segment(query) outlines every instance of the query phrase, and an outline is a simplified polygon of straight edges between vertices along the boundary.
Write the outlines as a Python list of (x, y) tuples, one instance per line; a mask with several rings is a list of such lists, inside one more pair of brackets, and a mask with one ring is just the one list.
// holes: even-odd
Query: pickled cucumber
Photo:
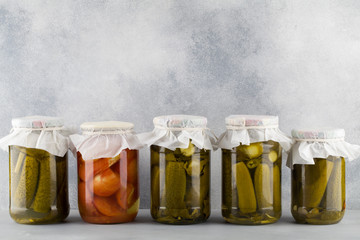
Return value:
[(21, 168), (22, 168), (24, 160), (25, 160), (26, 154), (22, 153), (24, 152), (19, 152), (18, 156), (14, 170), (14, 171), (15, 174), (19, 174)]
[[(43, 150), (14, 146), (10, 146), (10, 180), (11, 178), (10, 199), (11, 204), (10, 211), (11, 216), (17, 223), (33, 224), (37, 224), (57, 222), (66, 218), (69, 212), (68, 193), (67, 170), (67, 154), (63, 157), (56, 157)], [(50, 199), (47, 204), (46, 210), (42, 207), (43, 195), (46, 202), (48, 192), (50, 192)], [(48, 178), (49, 175), (50, 183), (43, 184), (43, 180)], [(50, 185), (50, 188), (44, 187), (44, 185)], [(46, 160), (50, 164), (47, 167)], [(50, 161), (44, 159), (52, 159)]]
[(272, 188), (273, 186), (273, 191), (272, 191), (274, 196), (273, 199), (273, 205), (274, 211), (282, 212), (281, 211), (281, 177), (280, 170), (279, 166), (275, 165), (273, 168), (273, 181)]
[(339, 159), (334, 159), (334, 166), (330, 177), (328, 183), (325, 196), (324, 197), (326, 196), (326, 200), (324, 202), (324, 207), (327, 209), (336, 210), (341, 211), (343, 207), (343, 199), (345, 199), (345, 192), (343, 187), (342, 186), (342, 182), (346, 181), (344, 180), (345, 176), (344, 172), (345, 166), (344, 167), (345, 161), (344, 162), (342, 158), (337, 158)]
[(151, 152), (151, 156), (150, 154), (152, 164), (154, 165), (158, 165), (159, 163), (160, 157), (158, 152), (152, 151)]
[(152, 203), (151, 204), (158, 206), (160, 202), (159, 201), (160, 196), (159, 187), (159, 167), (157, 166), (153, 166), (151, 170), (151, 199)]
[[(264, 224), (276, 222), (280, 218), (281, 214), (281, 147), (277, 142), (270, 141), (264, 142), (253, 143), (249, 146), (241, 145), (231, 150), (223, 149), (222, 172), (223, 185), (222, 192), (222, 214), (227, 222), (239, 224)], [(250, 151), (244, 151), (251, 146)], [(229, 167), (232, 168), (229, 172)]]
[(305, 170), (304, 183), (303, 188), (300, 189), (300, 195), (303, 196), (303, 206), (311, 208), (318, 207), (325, 192), (326, 188), (334, 163), (326, 160), (327, 159), (315, 159), (315, 165), (306, 165)]
[(45, 213), (49, 212), (56, 196), (56, 185), (54, 187), (54, 183), (56, 184), (56, 178), (53, 177), (54, 173), (54, 169), (57, 169), (53, 165), (55, 160), (53, 156), (48, 155), (48, 156), (40, 161), (40, 170), (38, 187), (36, 193), (32, 207), (34, 211), (41, 213)]
[(248, 213), (255, 212), (257, 207), (256, 203), (256, 199), (254, 189), (253, 183), (249, 172), (246, 166), (243, 162), (238, 162), (232, 166), (233, 175), (235, 176), (237, 193), (238, 195), (238, 206), (241, 212), (244, 213)]
[(272, 207), (273, 203), (273, 198), (271, 186), (272, 185), (271, 180), (270, 169), (268, 165), (263, 163), (256, 168), (255, 172), (254, 181), (256, 196), (258, 207), (262, 209)]
[(295, 165), (292, 174), (292, 214), (296, 221), (300, 223), (321, 224), (331, 224), (339, 222), (342, 218), (344, 214), (345, 204), (345, 162), (343, 158), (330, 156), (328, 159), (314, 159), (315, 165)]
[(193, 155), (195, 151), (195, 147), (191, 142), (190, 140), (189, 145), (187, 148), (180, 148), (181, 153), (185, 156), (188, 157)]
[(193, 178), (191, 182), (189, 181), (187, 181), (188, 185), (190, 185), (190, 186), (186, 188), (188, 189), (185, 196), (186, 206), (189, 208), (196, 207), (200, 207), (202, 203), (201, 199), (200, 201), (201, 196), (200, 189), (200, 179), (199, 177), (197, 178)]
[(270, 162), (274, 162), (278, 159), (278, 155), (276, 151), (272, 150), (267, 154), (267, 158)]
[(253, 159), (246, 161), (246, 165), (249, 169), (253, 169), (257, 167), (261, 162), (263, 160), (260, 158), (255, 158), (257, 159)]
[(232, 172), (231, 155), (231, 151), (229, 150), (223, 149), (222, 152), (222, 203), (222, 207), (223, 211), (229, 211), (232, 205), (233, 199), (237, 196), (233, 196), (232, 192)]
[(64, 158), (56, 157), (56, 191), (57, 189), (56, 198), (56, 207), (67, 216), (69, 213), (68, 192), (68, 180), (67, 171), (68, 173), (67, 166), (67, 156)]
[(328, 221), (336, 223), (336, 222), (340, 221), (343, 216), (344, 213), (342, 211), (338, 211), (326, 210), (328, 211), (324, 211), (320, 216), (320, 219), (324, 221)]
[(208, 184), (210, 180), (210, 167), (208, 161), (201, 161), (201, 165), (203, 165), (202, 171), (199, 171), (196, 176), (195, 174), (187, 176), (187, 190), (185, 195), (185, 199), (186, 203), (188, 209), (191, 214), (190, 218), (194, 218), (196, 215), (200, 214), (199, 210), (206, 207), (205, 201), (209, 199), (209, 188)]
[(168, 162), (166, 166), (165, 175), (165, 191), (166, 207), (169, 209), (178, 209), (185, 208), (184, 198), (186, 193), (186, 173), (182, 162)]
[(263, 152), (263, 148), (262, 143), (258, 142), (259, 143), (252, 143), (249, 145), (242, 145), (237, 148), (239, 148), (239, 152), (245, 154), (246, 157), (250, 159), (252, 159), (257, 158), (261, 156)]
[[(9, 161), (10, 159), (9, 165), (11, 166), (9, 172), (9, 182), (11, 187), (10, 188), (10, 194), (11, 196), (11, 192), (15, 192), (18, 185), (19, 181), (21, 177), (22, 168), (24, 164), (23, 163), (25, 159), (26, 155), (18, 150), (17, 148), (13, 148), (17, 150), (16, 151), (12, 151), (10, 146), (10, 155)], [(18, 159), (16, 160), (13, 159)]]
[[(208, 161), (204, 166), (202, 172), (203, 173), (200, 177), (200, 185), (197, 187), (200, 187), (200, 203), (203, 203), (205, 199), (206, 199), (209, 197), (209, 193), (210, 171), (210, 164)], [(201, 161), (204, 162), (206, 161)]]
[(176, 157), (175, 157), (174, 153), (167, 153), (165, 156), (166, 161), (177, 161)]
[(200, 161), (200, 157), (198, 156), (193, 156), (191, 160), (186, 162), (184, 166), (187, 174), (189, 176), (199, 176), (203, 174), (204, 174), (204, 169), (206, 162), (207, 161)]
[(14, 205), (19, 208), (24, 208), (22, 207), (30, 208), (31, 204), (32, 204), (37, 187), (39, 172), (39, 165), (38, 161), (31, 157), (27, 156), (26, 156), (22, 170), (21, 175), (15, 194), (13, 201)]
[(56, 180), (58, 184), (59, 184), (57, 188), (59, 189), (60, 187), (67, 178), (67, 162), (64, 158), (56, 157), (55, 156), (56, 168)]
[[(151, 172), (151, 214), (153, 218), (159, 222), (173, 224), (188, 224), (201, 222), (207, 219), (210, 213), (210, 201), (209, 193), (210, 171), (210, 151), (200, 150), (195, 147), (192, 155), (185, 156), (179, 147), (173, 151), (166, 148), (151, 146), (152, 155), (151, 164), (152, 169)], [(159, 162), (157, 162), (155, 151), (159, 154)]]
[(308, 218), (315, 218), (319, 216), (319, 210), (318, 208), (314, 208), (310, 210), (306, 216)]
[(20, 147), (16, 146), (17, 149), (21, 152), (22, 152), (28, 156), (32, 157), (36, 159), (41, 159), (47, 156), (48, 155), (48, 151), (47, 153), (46, 151), (34, 148), (30, 148)]
[(206, 171), (207, 170), (204, 170), (206, 163), (206, 161), (200, 161), (200, 157), (198, 156), (192, 156), (192, 159), (184, 164), (184, 167), (187, 175), (186, 184), (187, 191), (186, 192), (185, 200), (187, 204), (187, 206), (192, 207), (199, 207), (202, 205), (203, 197), (201, 196), (205, 195), (201, 193), (201, 178), (203, 178)]

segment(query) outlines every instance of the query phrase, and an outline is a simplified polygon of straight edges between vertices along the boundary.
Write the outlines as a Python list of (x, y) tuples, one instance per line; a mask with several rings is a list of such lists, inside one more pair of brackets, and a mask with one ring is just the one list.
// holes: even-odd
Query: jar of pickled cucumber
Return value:
[(289, 154), (287, 164), (291, 169), (291, 212), (297, 223), (320, 224), (333, 224), (338, 222), (343, 218), (345, 210), (345, 158), (352, 160), (357, 158), (360, 154), (360, 146), (347, 143), (344, 141), (345, 133), (344, 129), (316, 129), (312, 130), (293, 130), (292, 135), (295, 142)]
[(90, 223), (121, 223), (133, 221), (137, 215), (140, 201), (139, 196), (138, 163), (139, 165), (138, 154), (139, 142), (133, 131), (134, 124), (126, 122), (108, 121), (106, 122), (89, 122), (81, 124), (82, 135), (71, 135), (70, 137), (76, 149), (76, 153), (78, 166), (78, 205), (80, 214), (83, 220)]
[(43, 224), (63, 221), (69, 215), (68, 186), (68, 162), (67, 153), (69, 146), (69, 141), (67, 132), (63, 127), (63, 120), (59, 118), (39, 116), (28, 116), (30, 117), (17, 118), (12, 120), (13, 129), (10, 134), (0, 140), (0, 147), (5, 150), (9, 150), (9, 181), (10, 201), (9, 208), (12, 219), (18, 223), (29, 224)]
[(200, 223), (206, 221), (210, 214), (210, 154), (215, 140), (208, 132), (206, 128), (207, 120), (205, 117), (182, 115), (158, 116), (153, 120), (155, 127), (154, 131), (150, 133), (141, 134), (139, 138), (144, 143), (151, 146), (151, 214), (155, 221), (162, 223), (173, 224), (189, 224)]
[(225, 119), (227, 130), (219, 138), (218, 145), (222, 150), (222, 215), (227, 222), (238, 224), (248, 224), (250, 225), (274, 223), (281, 217), (281, 176), (282, 148), (290, 150), (292, 140), (279, 130), (278, 125), (278, 116), (231, 115)]

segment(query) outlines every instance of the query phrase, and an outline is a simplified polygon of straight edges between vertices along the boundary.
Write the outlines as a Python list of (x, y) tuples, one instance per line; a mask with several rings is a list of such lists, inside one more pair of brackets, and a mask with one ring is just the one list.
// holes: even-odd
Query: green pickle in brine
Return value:
[(291, 212), (296, 221), (300, 223), (319, 224), (333, 224), (339, 222), (343, 217), (345, 210), (345, 162), (344, 158), (330, 156), (326, 159), (322, 158), (314, 158), (314, 165), (308, 165), (294, 164), (292, 172), (292, 203)]
[(222, 214), (225, 220), (232, 223), (241, 224), (264, 224), (276, 222), (281, 217), (281, 147), (277, 142), (269, 141), (267, 142), (259, 142), (248, 145), (241, 145), (231, 150), (222, 149)]
[[(25, 206), (28, 208), (30, 207), (33, 201), (34, 196), (36, 192), (37, 185), (37, 181), (39, 174), (39, 162), (32, 157), (28, 156), (24, 157), (19, 160), (19, 164), (23, 165), (17, 185), (15, 192), (15, 196), (13, 202), (15, 207), (20, 207)], [(15, 170), (14, 172), (13, 174), (15, 174)]]
[(189, 224), (203, 222), (210, 216), (210, 199), (209, 195), (210, 189), (210, 151), (196, 148), (190, 141), (188, 148), (178, 148), (173, 151), (169, 149), (153, 145), (151, 148), (151, 213), (154, 219), (159, 222), (171, 224)]
[(69, 214), (67, 172), (67, 154), (63, 157), (56, 157), (43, 150), (27, 148), (16, 146), (10, 146), (10, 215), (17, 223), (34, 224), (50, 223), (64, 220)]

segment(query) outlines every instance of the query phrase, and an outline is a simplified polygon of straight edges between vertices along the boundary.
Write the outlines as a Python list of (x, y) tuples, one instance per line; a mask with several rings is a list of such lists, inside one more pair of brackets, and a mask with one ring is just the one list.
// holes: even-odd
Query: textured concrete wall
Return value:
[[(63, 116), (69, 125), (79, 126), (83, 121), (108, 120), (122, 120), (134, 122), (138, 132), (149, 131), (153, 128), (151, 119), (156, 115), (180, 113), (202, 115), (208, 117), (210, 127), (219, 135), (224, 129), (224, 118), (231, 114), (272, 114), (280, 116), (282, 130), (288, 133), (294, 127), (336, 126), (345, 128), (348, 142), (360, 143), (360, 100), (359, 96), (360, 80), (360, 1), (349, 1), (285, 1), (256, 0), (242, 1), (83, 1), (0, 1), (0, 122), (0, 135), (6, 135), (11, 127), (10, 122), (12, 117), (37, 114)], [(356, 160), (347, 164), (347, 207), (360, 210), (360, 161)], [(149, 150), (145, 149), (141, 151), (141, 207), (149, 208)], [(220, 208), (220, 151), (212, 153), (212, 208)], [(8, 208), (8, 155), (2, 152), (0, 156), (0, 208)], [(76, 170), (75, 159), (70, 157), (70, 180), (71, 206), (76, 209)], [(289, 170), (283, 166), (283, 204), (287, 209), (290, 199)]]

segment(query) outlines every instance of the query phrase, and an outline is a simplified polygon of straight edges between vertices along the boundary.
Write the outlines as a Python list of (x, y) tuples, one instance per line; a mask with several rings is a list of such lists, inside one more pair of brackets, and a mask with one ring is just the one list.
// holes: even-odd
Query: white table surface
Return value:
[(313, 225), (295, 224), (289, 212), (285, 212), (279, 222), (273, 224), (258, 226), (251, 226), (235, 225), (227, 223), (222, 219), (221, 214), (219, 210), (214, 210), (206, 223), (191, 225), (182, 225), (176, 226), (157, 223), (153, 221), (148, 210), (142, 209), (135, 221), (131, 223), (106, 225), (88, 224), (83, 222), (80, 217), (77, 210), (72, 210), (65, 223), (46, 225), (24, 225), (15, 223), (10, 217), (7, 211), (0, 211), (0, 228), (1, 230), (0, 239), (33, 239), (40, 240), (45, 239), (49, 240), (80, 239), (88, 240), (95, 239), (154, 239), (158, 240), (165, 239), (179, 239), (183, 240), (196, 239), (231, 239), (238, 240), (242, 239), (246, 240), (257, 239), (268, 240), (273, 239), (277, 240), (288, 239), (339, 239), (343, 240), (354, 239), (360, 239), (360, 210), (347, 210), (344, 218), (340, 223), (333, 225), (325, 225), (319, 226)]

